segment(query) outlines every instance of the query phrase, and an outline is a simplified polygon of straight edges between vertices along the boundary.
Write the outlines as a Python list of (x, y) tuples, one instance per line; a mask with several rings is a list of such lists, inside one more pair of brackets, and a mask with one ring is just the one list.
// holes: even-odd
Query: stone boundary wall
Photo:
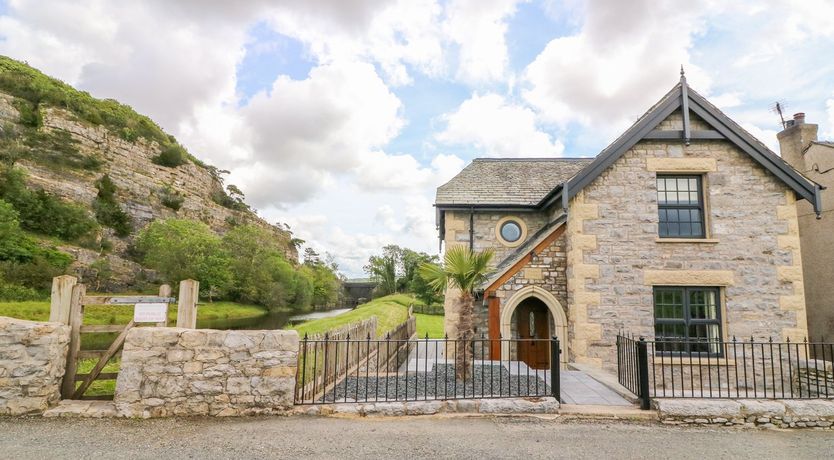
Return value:
[(466, 399), (452, 400), (418, 401), (399, 401), (336, 404), (302, 405), (293, 407), (292, 413), (298, 415), (315, 415), (313, 416), (340, 414), (364, 416), (383, 416), (428, 415), (455, 413), (491, 414), (557, 414), (561, 404), (554, 398), (550, 397), (535, 398)]
[(51, 322), (34, 322), (4, 317), (0, 317), (0, 415), (18, 415), (43, 411), (59, 402), (60, 398), (60, 388), (65, 369), (70, 332), (69, 326)]
[(736, 400), (684, 399), (656, 399), (653, 403), (663, 423), (674, 425), (695, 425), (756, 427), (767, 428), (806, 428), (831, 429), (834, 424), (834, 401), (821, 399), (795, 400)]
[(293, 406), (299, 342), (297, 332), (286, 330), (244, 331), (200, 330), (177, 328), (139, 327), (131, 330), (126, 339), (114, 400), (118, 416), (147, 418), (151, 417), (208, 415), (223, 416), (281, 413)]

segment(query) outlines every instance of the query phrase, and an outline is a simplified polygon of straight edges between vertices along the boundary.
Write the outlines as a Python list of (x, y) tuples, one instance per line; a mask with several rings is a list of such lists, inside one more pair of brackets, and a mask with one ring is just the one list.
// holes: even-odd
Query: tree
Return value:
[(312, 289), (312, 293), (310, 301), (312, 305), (318, 306), (331, 305), (337, 301), (341, 290), (341, 280), (336, 273), (338, 267), (330, 254), (325, 254), (325, 261), (323, 261), (319, 253), (309, 247), (304, 250), (304, 263), (300, 273), (308, 278)]
[(227, 232), (222, 239), (222, 245), (229, 257), (229, 266), (232, 276), (232, 281), (229, 292), (230, 297), (236, 300), (264, 305), (271, 309), (282, 307), (294, 302), (296, 293), (297, 276), (292, 266), (285, 258), (277, 239), (266, 229), (250, 224), (244, 224), (236, 227)]
[(377, 295), (382, 296), (393, 294), (398, 291), (397, 260), (394, 255), (389, 255), (379, 256), (370, 256), (368, 265), (365, 267), (366, 271), (377, 284), (375, 290)]
[(465, 374), (466, 363), (472, 363), (473, 356), (472, 343), (474, 336), (474, 309), (475, 289), (486, 280), (489, 272), (489, 265), (493, 256), (492, 250), (486, 250), (479, 252), (475, 252), (464, 246), (456, 246), (447, 249), (442, 266), (430, 263), (424, 263), (419, 270), (419, 274), (426, 280), (428, 284), (438, 292), (444, 292), (447, 288), (451, 288), (459, 292), (450, 306), (453, 311), (459, 319), (455, 333), (454, 338), (462, 343), (462, 353), (455, 353), (455, 370), (457, 378), (462, 380)]
[(442, 296), (435, 291), (419, 274), (419, 267), (426, 263), (437, 264), (438, 260), (437, 256), (431, 256), (425, 253), (418, 252), (405, 248), (402, 251), (402, 257), (403, 275), (401, 283), (405, 291), (414, 293), (417, 298), (427, 305), (432, 305), (442, 301)]
[(437, 257), (394, 245), (388, 245), (383, 248), (381, 255), (370, 256), (368, 263), (364, 268), (366, 272), (377, 284), (375, 294), (379, 296), (392, 294), (398, 292), (412, 292), (421, 300), (429, 305), (438, 302), (440, 298), (435, 291), (428, 286), (418, 275), (418, 268), (425, 263), (437, 263)]
[(202, 292), (210, 298), (223, 295), (231, 284), (232, 274), (229, 268), (230, 257), (222, 246), (220, 238), (206, 225), (197, 221), (174, 219), (162, 221), (155, 221), (142, 231), (137, 240), (137, 248), (143, 255), (143, 259), (146, 265), (156, 270), (170, 283), (176, 283), (185, 279), (194, 279), (200, 281)]

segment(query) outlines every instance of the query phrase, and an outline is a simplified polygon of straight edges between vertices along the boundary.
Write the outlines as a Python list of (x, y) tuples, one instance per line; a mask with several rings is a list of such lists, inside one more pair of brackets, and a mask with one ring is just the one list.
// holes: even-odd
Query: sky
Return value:
[(677, 82), (683, 65), (689, 84), (778, 153), (779, 117), (770, 109), (777, 100), (819, 126), (822, 139), (834, 137), (834, 0), (713, 1), (622, 0), (253, 0), (241, 3), (218, 0), (149, 0), (132, 2), (96, 0), (0, 0), (0, 53), (20, 60), (100, 98), (114, 98), (153, 118), (199, 158), (230, 172), (226, 182), (239, 186), (260, 216), (273, 223), (285, 223), (313, 249), (333, 254), (345, 276), (359, 277), (369, 256), (391, 243), (434, 254), (439, 252), (433, 202), (435, 190), (476, 157), (576, 157), (594, 156)]

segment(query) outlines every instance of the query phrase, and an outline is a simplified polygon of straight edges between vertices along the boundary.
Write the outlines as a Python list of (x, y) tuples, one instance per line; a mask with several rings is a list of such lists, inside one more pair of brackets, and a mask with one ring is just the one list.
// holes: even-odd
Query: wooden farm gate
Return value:
[[(111, 296), (107, 295), (93, 296), (86, 295), (86, 285), (77, 283), (76, 277), (62, 276), (54, 279), (53, 284), (50, 314), (50, 320), (64, 323), (71, 327), (70, 340), (64, 377), (62, 383), (61, 394), (63, 399), (113, 399), (113, 394), (90, 396), (84, 394), (96, 380), (115, 380), (118, 376), (118, 372), (102, 372), (111, 359), (119, 357), (129, 330), (136, 326), (134, 319), (125, 325), (83, 325), (84, 307), (92, 305), (105, 305), (134, 308), (136, 304), (171, 304), (178, 300), (171, 296), (171, 286), (161, 285), (157, 296)], [(183, 280), (180, 285), (177, 319), (177, 327), (196, 328), (196, 317), (199, 282), (192, 280)], [(106, 350), (81, 350), (81, 334), (100, 334), (102, 333), (118, 333), (117, 337)], [(78, 373), (78, 361), (90, 358), (99, 358), (89, 373)], [(167, 327), (167, 316), (164, 321), (152, 324), (158, 327)]]

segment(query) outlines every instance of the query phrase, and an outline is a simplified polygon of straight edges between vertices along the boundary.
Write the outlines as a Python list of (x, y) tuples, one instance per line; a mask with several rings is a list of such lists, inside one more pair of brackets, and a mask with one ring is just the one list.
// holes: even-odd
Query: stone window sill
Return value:
[[(681, 358), (679, 357), (668, 357), (658, 356), (654, 358), (654, 364), (670, 365), (699, 366), (699, 360), (697, 357), (690, 358), (686, 357)], [(704, 357), (700, 359), (700, 363), (702, 367), (706, 367), (709, 362), (709, 366), (735, 366), (737, 362), (733, 359), (709, 357), (711, 358)]]
[(657, 238), (656, 241), (658, 243), (690, 243), (711, 244), (715, 244), (719, 243), (719, 239), (705, 238)]

